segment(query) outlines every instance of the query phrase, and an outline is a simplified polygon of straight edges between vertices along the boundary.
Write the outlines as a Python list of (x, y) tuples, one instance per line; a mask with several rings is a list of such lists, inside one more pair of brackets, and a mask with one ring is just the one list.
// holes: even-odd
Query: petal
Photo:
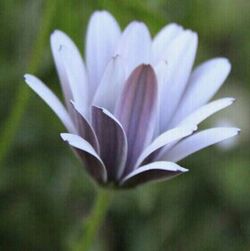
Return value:
[(113, 113), (117, 99), (119, 98), (124, 85), (125, 79), (125, 74), (123, 64), (120, 57), (116, 56), (111, 60), (107, 66), (99, 86), (94, 97), (93, 102), (94, 105), (102, 107), (108, 110)]
[(176, 162), (200, 150), (209, 146), (220, 142), (224, 140), (232, 137), (238, 135), (240, 130), (237, 128), (226, 128), (220, 127), (222, 128), (213, 128), (201, 131), (183, 140), (178, 143), (164, 155), (161, 159)]
[(198, 40), (196, 33), (186, 30), (188, 31), (184, 31), (173, 40), (166, 50), (162, 55), (162, 59), (166, 60), (169, 67), (167, 80), (163, 86), (161, 90), (161, 111), (160, 132), (164, 132), (168, 127), (168, 123), (173, 116), (179, 103), (185, 88), (192, 68), (196, 53)]
[(82, 58), (78, 49), (74, 43), (66, 34), (61, 31), (56, 30), (52, 33), (51, 38), (51, 46), (52, 52), (56, 67), (62, 87), (64, 94), (67, 106), (71, 108), (70, 100), (77, 100), (83, 107), (87, 105), (88, 99), (88, 92), (86, 76), (85, 67)]
[(224, 58), (217, 58), (208, 61), (202, 64), (195, 69), (191, 76), (185, 92), (176, 112), (174, 120), (179, 121), (199, 107), (204, 104), (208, 102), (215, 94), (221, 86), (227, 77), (231, 70), (231, 66), (228, 60)]
[(188, 127), (178, 127), (180, 128), (175, 128), (167, 131), (156, 138), (142, 153), (139, 157), (135, 165), (137, 167), (136, 168), (143, 163), (143, 161), (151, 155), (157, 152), (157, 150), (158, 150), (167, 145), (171, 143), (181, 139), (193, 133), (194, 130), (196, 130), (196, 128)]
[(135, 21), (129, 24), (124, 31), (121, 37), (114, 55), (120, 55), (125, 63), (127, 75), (129, 75), (138, 65), (142, 64), (146, 64), (150, 63), (151, 59), (151, 38), (148, 29), (144, 23), (138, 22)]
[(89, 174), (96, 180), (101, 183), (105, 183), (107, 179), (107, 173), (104, 165), (102, 161), (92, 146), (85, 140), (79, 136), (77, 135), (66, 133), (61, 133), (61, 136), (63, 140), (68, 142), (76, 151), (80, 157), (81, 159), (85, 164), (85, 166)]
[(168, 25), (167, 25), (163, 28), (160, 31), (155, 37), (153, 40), (152, 46), (153, 56), (153, 61), (154, 63), (158, 63), (162, 56), (162, 54), (172, 40), (183, 31), (183, 27), (180, 26), (180, 25), (173, 23)]
[(91, 146), (97, 151), (98, 155), (100, 151), (99, 143), (96, 135), (91, 125), (84, 116), (81, 112), (79, 107), (77, 103), (72, 101), (73, 108), (76, 114), (76, 120), (78, 132), (80, 136), (91, 144)]
[(155, 73), (150, 65), (141, 65), (134, 70), (131, 74), (125, 85), (123, 92), (116, 111), (116, 116), (121, 123), (126, 133), (128, 141), (128, 160), (126, 170), (125, 169), (126, 175), (132, 169), (135, 162), (137, 158), (142, 151), (145, 146), (151, 141), (154, 131), (156, 113), (157, 83)]
[(121, 183), (121, 186), (126, 187), (133, 187), (150, 181), (161, 180), (167, 180), (185, 172), (189, 171), (188, 170), (174, 163), (170, 162), (162, 161), (158, 161), (160, 162), (154, 162), (147, 165), (142, 166), (132, 172), (123, 179)]
[[(215, 113), (229, 106), (234, 103), (235, 99), (230, 97), (226, 98), (223, 98), (209, 103), (199, 108), (193, 112), (178, 124), (179, 126), (181, 125), (185, 126), (198, 125), (207, 118), (214, 114)], [(177, 124), (178, 123), (174, 123), (173, 125)]]
[(79, 107), (80, 110), (83, 115), (87, 117), (88, 115), (88, 96), (89, 96), (88, 92), (86, 74), (85, 67), (81, 57), (79, 53), (78, 56), (74, 55), (71, 50), (67, 47), (63, 45), (62, 45), (59, 50), (59, 54), (61, 55), (61, 59), (66, 75), (67, 81), (71, 89), (72, 95), (73, 96), (72, 100), (78, 103)]
[(100, 146), (100, 155), (107, 169), (108, 176), (108, 180), (114, 182), (118, 180), (121, 176), (123, 172), (126, 163), (127, 155), (127, 142), (125, 133), (121, 125), (115, 117), (109, 112), (103, 108), (92, 106), (92, 123), (96, 133)]
[(91, 17), (89, 22), (87, 31), (86, 50), (86, 59), (89, 78), (90, 86), (90, 96), (93, 97), (97, 87), (99, 84), (106, 66), (113, 56), (114, 50), (120, 37), (120, 30), (119, 26), (116, 21), (111, 14), (106, 11), (96, 11)]
[(63, 105), (53, 92), (40, 80), (34, 76), (33, 75), (25, 74), (25, 80), (29, 87), (38, 95), (42, 98), (55, 113), (59, 118), (69, 132), (76, 132), (76, 129), (68, 113)]

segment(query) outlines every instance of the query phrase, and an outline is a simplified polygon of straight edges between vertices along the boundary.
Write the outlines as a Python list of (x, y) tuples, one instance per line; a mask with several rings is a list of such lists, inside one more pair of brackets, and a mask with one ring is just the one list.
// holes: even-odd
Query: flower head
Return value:
[(61, 31), (55, 31), (51, 36), (51, 48), (65, 100), (65, 107), (59, 100), (40, 80), (31, 75), (25, 75), (25, 82), (52, 108), (69, 132), (61, 134), (62, 139), (69, 143), (84, 163), (88, 172), (99, 184), (106, 185), (112, 184), (118, 187), (131, 187), (153, 180), (169, 179), (188, 170), (175, 163), (189, 155), (206, 147), (224, 140), (238, 134), (239, 128), (212, 128), (197, 132), (197, 127), (201, 122), (214, 113), (233, 104), (234, 98), (224, 98), (208, 103), (223, 83), (230, 71), (230, 64), (226, 58), (218, 58), (207, 61), (192, 70), (197, 48), (198, 39), (197, 34), (176, 24), (170, 24), (165, 27), (152, 40), (146, 25), (140, 22), (131, 22), (122, 33), (116, 21), (107, 11), (98, 11), (91, 16), (87, 31), (86, 46), (86, 66), (78, 49), (69, 37)]

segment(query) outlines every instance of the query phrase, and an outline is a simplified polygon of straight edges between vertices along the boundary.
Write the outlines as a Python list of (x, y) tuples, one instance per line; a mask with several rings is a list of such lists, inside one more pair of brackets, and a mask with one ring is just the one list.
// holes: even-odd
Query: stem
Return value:
[[(29, 93), (27, 87), (22, 83), (21, 83), (18, 90), (15, 98), (9, 115), (6, 119), (2, 128), (2, 132), (0, 144), (0, 163), (1, 165), (8, 152), (14, 139), (15, 135), (28, 102), (29, 97)], [(28, 61), (28, 71), (32, 73), (36, 72), (38, 70), (43, 52), (49, 33), (49, 29), (50, 25), (56, 5), (57, 0), (47, 0), (45, 8), (41, 18), (41, 22), (40, 31), (38, 35), (34, 44), (30, 58)]]
[(100, 189), (98, 192), (94, 207), (93, 208), (91, 213), (87, 219), (84, 223), (84, 228), (83, 235), (80, 240), (76, 245), (74, 249), (74, 251), (88, 251), (90, 248), (97, 234), (98, 230), (101, 226), (104, 220), (104, 218), (107, 212), (111, 199), (111, 191)]

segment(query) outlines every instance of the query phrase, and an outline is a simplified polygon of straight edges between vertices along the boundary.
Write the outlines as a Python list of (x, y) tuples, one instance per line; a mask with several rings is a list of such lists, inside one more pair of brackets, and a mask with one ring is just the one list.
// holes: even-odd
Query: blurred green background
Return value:
[[(164, 25), (173, 21), (199, 32), (199, 46), (196, 64), (204, 60), (217, 56), (227, 56), (233, 64), (232, 73), (218, 94), (220, 96), (235, 96), (238, 101), (234, 106), (210, 119), (206, 125), (211, 125), (229, 122), (243, 129), (236, 143), (226, 151), (223, 147), (212, 147), (186, 159), (180, 164), (190, 169), (190, 172), (168, 182), (146, 185), (135, 190), (116, 193), (104, 224), (94, 245), (92, 250), (129, 251), (159, 251), (163, 250), (180, 251), (222, 251), (250, 251), (250, 137), (248, 127), (250, 120), (249, 106), (250, 90), (250, 30), (250, 1), (242, 0), (187, 0), (183, 1), (169, 0), (146, 0), (142, 1), (116, 0), (103, 1), (65, 0), (57, 0), (56, 8), (53, 14), (49, 30), (60, 29), (69, 34), (83, 51), (83, 40), (89, 16), (95, 9), (107, 9), (115, 16), (123, 29), (129, 21), (136, 19), (144, 21), (149, 27), (153, 35)], [(17, 131), (13, 143), (0, 167), (0, 250), (9, 251), (57, 251), (67, 251), (81, 230), (82, 221), (89, 213), (95, 197), (95, 188), (83, 170), (83, 168), (60, 138), (59, 133), (65, 130), (49, 108), (24, 85), (23, 74), (28, 71), (34, 42), (41, 31), (42, 15), (47, 1), (37, 0), (0, 0), (0, 111), (1, 125), (0, 136), (3, 131), (7, 117), (14, 105), (17, 110), (20, 106), (14, 102), (20, 86), (29, 94), (28, 102)], [(38, 59), (39, 67), (35, 73), (40, 77), (60, 96), (60, 90), (49, 46), (49, 38), (46, 37), (45, 45)], [(2, 149), (8, 146), (8, 138), (3, 138), (1, 144)]]

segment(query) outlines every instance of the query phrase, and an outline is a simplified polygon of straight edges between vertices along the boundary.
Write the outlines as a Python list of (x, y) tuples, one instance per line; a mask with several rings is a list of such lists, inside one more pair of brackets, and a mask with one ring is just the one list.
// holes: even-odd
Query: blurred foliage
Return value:
[[(153, 35), (164, 25), (170, 22), (177, 22), (198, 32), (200, 41), (197, 62), (216, 56), (227, 56), (233, 64), (233, 71), (223, 90), (219, 94), (227, 93), (238, 98), (237, 110), (229, 110), (229, 118), (236, 119), (235, 124), (244, 128), (237, 146), (227, 152), (215, 147), (210, 148), (190, 157), (181, 164), (192, 170), (188, 173), (168, 182), (147, 185), (132, 191), (120, 192), (116, 194), (107, 218), (92, 250), (148, 251), (157, 250), (186, 251), (197, 250), (208, 251), (212, 250), (243, 251), (250, 250), (250, 193), (249, 117), (248, 110), (250, 94), (249, 82), (250, 48), (249, 16), (250, 2), (245, 0), (188, 0), (184, 1), (164, 0), (147, 0), (143, 1), (121, 0), (59, 0), (50, 30), (59, 29), (63, 30), (71, 36), (83, 51), (83, 40), (89, 16), (95, 9), (106, 9), (112, 12), (123, 28), (131, 20), (136, 19), (144, 21), (149, 27)], [(58, 120), (47, 106), (36, 96), (32, 94), (26, 111), (10, 152), (0, 170), (0, 250), (9, 251), (21, 250), (30, 251), (68, 250), (71, 242), (77, 237), (81, 227), (82, 218), (88, 215), (95, 196), (94, 186), (70, 151), (60, 140), (59, 135), (64, 129)], [(27, 61), (32, 50), (32, 45), (41, 26), (40, 19), (45, 1), (39, 0), (0, 0), (0, 25), (1, 29), (0, 52), (0, 108), (1, 126), (9, 111), (19, 85), (24, 85), (22, 78), (27, 69)], [(49, 39), (40, 63), (39, 76), (60, 96), (60, 91), (49, 47)]]

